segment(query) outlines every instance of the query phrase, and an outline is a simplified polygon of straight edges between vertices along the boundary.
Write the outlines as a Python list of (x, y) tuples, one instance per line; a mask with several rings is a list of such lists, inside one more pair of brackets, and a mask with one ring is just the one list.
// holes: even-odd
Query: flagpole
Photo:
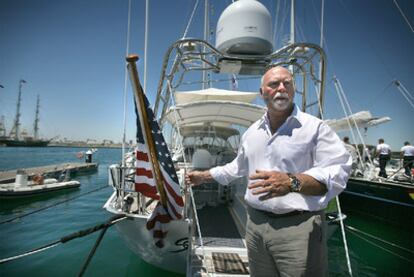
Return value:
[(167, 206), (166, 199), (166, 195), (163, 184), (163, 179), (161, 171), (157, 157), (157, 154), (150, 126), (149, 127), (147, 111), (145, 108), (144, 99), (144, 94), (139, 78), (136, 63), (139, 59), (137, 55), (130, 55), (125, 59), (128, 63), (127, 67), (129, 72), (132, 86), (134, 93), (134, 97), (137, 107), (140, 107), (141, 114), (138, 116), (142, 116), (143, 129), (145, 130), (145, 135), (146, 141), (148, 145), (150, 157), (152, 161), (154, 177), (156, 182), (157, 189), (160, 195), (160, 200), (162, 205), (166, 208)]

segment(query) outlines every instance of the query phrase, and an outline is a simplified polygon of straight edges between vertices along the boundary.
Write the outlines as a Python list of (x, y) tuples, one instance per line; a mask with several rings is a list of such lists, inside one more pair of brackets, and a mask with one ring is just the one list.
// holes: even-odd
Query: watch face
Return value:
[(299, 192), (301, 188), (301, 186), (300, 182), (296, 177), (292, 175), (291, 178), (291, 191), (295, 192)]

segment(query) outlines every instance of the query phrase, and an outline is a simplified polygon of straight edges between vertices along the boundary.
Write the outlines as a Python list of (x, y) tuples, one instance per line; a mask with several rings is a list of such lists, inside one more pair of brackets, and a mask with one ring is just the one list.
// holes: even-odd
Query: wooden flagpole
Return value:
[(165, 190), (163, 184), (163, 179), (161, 171), (157, 157), (157, 153), (150, 126), (148, 120), (148, 116), (146, 108), (145, 110), (144, 97), (143, 99), (144, 94), (139, 78), (137, 70), (136, 63), (139, 58), (137, 55), (130, 55), (125, 59), (128, 63), (127, 67), (129, 72), (132, 86), (134, 93), (134, 97), (137, 107), (140, 107), (143, 125), (142, 128), (144, 128), (146, 141), (148, 145), (149, 150), (150, 158), (152, 162), (154, 178), (155, 178), (157, 189), (160, 195), (160, 200), (162, 205), (167, 209), (167, 202)]

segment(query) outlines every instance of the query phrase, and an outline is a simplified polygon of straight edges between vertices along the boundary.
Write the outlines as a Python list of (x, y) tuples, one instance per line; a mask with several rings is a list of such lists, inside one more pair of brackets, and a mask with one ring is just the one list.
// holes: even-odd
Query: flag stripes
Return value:
[[(178, 180), (168, 147), (156, 120), (152, 110), (149, 106), (148, 100), (144, 94), (139, 93), (143, 99), (136, 101), (137, 127), (137, 146), (135, 150), (135, 190), (148, 197), (159, 200), (147, 222), (147, 228), (152, 234), (156, 245), (160, 248), (164, 246), (163, 240), (168, 232), (168, 223), (172, 220), (181, 219), (184, 205)], [(165, 193), (164, 206), (161, 202), (161, 194), (159, 190), (160, 187)], [(150, 134), (146, 134), (146, 130), (150, 130)], [(144, 107), (140, 106), (139, 103), (144, 103)], [(157, 171), (162, 176), (156, 176)], [(156, 157), (150, 155), (155, 152)], [(162, 183), (157, 185), (157, 180)]]

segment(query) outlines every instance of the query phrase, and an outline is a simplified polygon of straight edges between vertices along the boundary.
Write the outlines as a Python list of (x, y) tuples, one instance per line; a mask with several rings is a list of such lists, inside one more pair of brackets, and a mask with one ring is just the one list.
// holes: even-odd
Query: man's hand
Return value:
[(197, 186), (202, 184), (214, 180), (209, 172), (210, 171), (190, 171), (192, 172), (188, 172), (185, 177), (185, 182), (187, 186), (191, 185), (193, 186)]
[(291, 184), (290, 179), (286, 173), (279, 172), (275, 171), (268, 171), (256, 170), (256, 174), (249, 175), (249, 180), (260, 180), (249, 185), (248, 184), (248, 189), (252, 189), (252, 194), (254, 195), (261, 194), (265, 194), (261, 196), (260, 195), (259, 200), (263, 201), (274, 197), (286, 195), (290, 192), (290, 186)]

